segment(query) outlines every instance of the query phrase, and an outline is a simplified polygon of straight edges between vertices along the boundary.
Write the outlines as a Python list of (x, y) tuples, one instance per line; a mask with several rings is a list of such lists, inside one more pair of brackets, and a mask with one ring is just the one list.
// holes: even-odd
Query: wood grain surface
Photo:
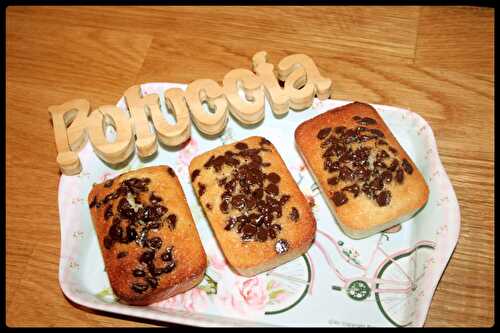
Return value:
[(458, 197), (462, 220), (459, 242), (439, 284), (425, 326), (491, 326), (494, 322), (494, 102), (494, 9), (469, 7), (131, 7), (31, 7), (11, 6), (6, 9), (6, 253), (6, 318), (8, 326), (170, 326), (174, 325), (97, 312), (72, 303), (63, 295), (58, 282), (60, 235), (57, 195), (59, 176), (54, 138), (47, 107), (76, 98), (87, 98), (93, 107), (105, 104), (115, 104), (129, 86), (147, 82), (172, 82), (187, 83), (200, 78), (210, 78), (220, 82), (229, 70), (240, 67), (251, 68), (251, 57), (257, 51), (266, 50), (275, 64), (284, 56), (295, 53), (305, 53), (314, 59), (323, 75), (333, 80), (333, 98), (353, 100), (397, 106), (419, 113), (433, 128), (442, 160)]

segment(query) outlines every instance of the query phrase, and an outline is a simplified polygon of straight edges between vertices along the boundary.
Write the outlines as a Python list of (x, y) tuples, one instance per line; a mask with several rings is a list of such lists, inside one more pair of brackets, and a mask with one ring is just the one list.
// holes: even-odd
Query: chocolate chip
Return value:
[(158, 196), (155, 195), (154, 192), (151, 192), (149, 200), (152, 205), (155, 205), (162, 201), (162, 198)]
[(344, 144), (348, 144), (354, 142), (358, 139), (358, 134), (352, 129), (347, 129), (342, 135), (342, 141)]
[(104, 187), (108, 188), (112, 186), (113, 182), (113, 179), (110, 179), (104, 182)]
[(150, 248), (157, 249), (161, 248), (162, 244), (163, 243), (161, 238), (159, 237), (154, 237), (148, 240), (147, 239), (147, 243)]
[(224, 189), (227, 191), (231, 193), (235, 190), (236, 186), (236, 181), (237, 180), (233, 179), (226, 183), (225, 182)]
[(207, 169), (212, 165), (213, 161), (215, 158), (215, 157), (213, 154), (209, 159), (204, 165), (205, 168)]
[(196, 178), (200, 175), (200, 170), (198, 169), (196, 169), (192, 172), (191, 177), (191, 181), (194, 182)]
[(269, 184), (265, 189), (266, 194), (267, 193), (275, 196), (279, 194), (279, 190), (277, 186), (276, 185), (272, 183), (273, 184)]
[(120, 186), (116, 191), (116, 193), (120, 196), (126, 196), (128, 192), (128, 187), (126, 186)]
[(246, 209), (250, 210), (254, 208), (256, 205), (256, 199), (252, 196), (250, 195), (245, 198), (246, 205)]
[(135, 229), (130, 226), (127, 226), (126, 231), (127, 241), (130, 242), (135, 241), (137, 237), (137, 233)]
[(96, 205), (97, 201), (97, 197), (95, 195), (89, 205), (89, 208), (92, 208)]
[(353, 172), (350, 168), (346, 166), (342, 166), (340, 169), (339, 178), (344, 181), (350, 181), (354, 180), (354, 174)]
[(361, 135), (358, 137), (359, 141), (364, 142), (371, 140), (377, 137), (375, 136), (365, 135)]
[(331, 127), (327, 127), (322, 129), (317, 133), (317, 138), (321, 140), (322, 140), (327, 137), (330, 133), (332, 129)]
[(383, 162), (380, 160), (375, 160), (373, 163), (374, 167), (383, 169), (387, 168), (387, 165)]
[(149, 288), (147, 284), (139, 283), (134, 283), (131, 288), (134, 292), (138, 293), (142, 293), (148, 289)]
[(146, 225), (148, 226), (146, 226), (148, 230), (152, 230), (159, 229), (161, 225), (159, 222), (153, 222), (148, 224)]
[(364, 167), (360, 167), (354, 171), (354, 176), (359, 179), (363, 181), (365, 181), (369, 180), (371, 173), (372, 172), (368, 169)]
[(121, 239), (122, 235), (122, 229), (120, 225), (118, 224), (113, 224), (110, 228), (108, 233), (112, 240), (117, 240)]
[(117, 208), (117, 210), (120, 214), (123, 210), (124, 211), (128, 210), (132, 208), (130, 204), (126, 198), (121, 198), (119, 202)]
[(222, 167), (225, 162), (225, 160), (224, 156), (218, 156), (213, 160), (212, 164), (216, 172), (218, 172), (222, 170)]
[(171, 214), (166, 217), (169, 227), (170, 230), (174, 230), (176, 226), (177, 221), (177, 217), (175, 214)]
[(411, 164), (405, 159), (403, 159), (402, 164), (402, 166), (404, 170), (407, 173), (411, 175), (413, 172), (413, 168)]
[(237, 209), (239, 210), (243, 210), (245, 207), (245, 199), (243, 195), (237, 195), (233, 197), (232, 196), (231, 202), (232, 206)]
[(107, 249), (111, 249), (112, 245), (113, 245), (113, 241), (109, 236), (105, 236), (103, 240), (104, 247)]
[(382, 150), (377, 153), (376, 158), (378, 160), (382, 160), (389, 157), (389, 155), (386, 151), (382, 149)]
[(334, 128), (334, 132), (337, 134), (342, 134), (346, 129), (346, 127), (344, 126), (338, 126)]
[(272, 183), (276, 184), (280, 182), (280, 178), (281, 179), (279, 175), (273, 172), (271, 172), (271, 173), (267, 175), (267, 179)]
[(353, 193), (353, 196), (356, 197), (359, 195), (360, 190), (358, 185), (356, 184), (352, 184), (354, 185), (344, 187), (343, 186), (342, 191), (345, 191)]
[(259, 228), (256, 234), (256, 240), (261, 242), (265, 242), (267, 240), (268, 236), (268, 231), (263, 228)]
[(369, 129), (363, 126), (357, 126), (355, 129), (356, 133), (357, 131), (359, 135), (360, 131), (361, 132), (367, 131)]
[(286, 194), (284, 195), (280, 198), (279, 203), (282, 207), (283, 206), (289, 201), (290, 197), (291, 196)]
[(400, 168), (398, 168), (396, 172), (396, 174), (395, 178), (396, 182), (400, 184), (403, 183), (404, 178), (404, 174), (402, 169)]
[(126, 257), (128, 254), (128, 252), (126, 252), (122, 251), (117, 254), (117, 259), (120, 259)]
[(169, 246), (161, 256), (160, 258), (164, 261), (167, 262), (172, 260), (173, 258), (173, 246)]
[(136, 277), (144, 277), (146, 274), (143, 270), (139, 269), (134, 269), (132, 273), (133, 276)]
[(252, 196), (256, 199), (258, 200), (262, 198), (264, 194), (264, 190), (261, 188), (256, 189), (253, 193), (252, 191)]
[(249, 235), (251, 238), (257, 231), (257, 227), (254, 225), (250, 223), (246, 223), (242, 228), (242, 230), (241, 230), (244, 235)]
[(169, 174), (171, 177), (175, 177), (176, 176), (174, 170), (172, 168), (168, 167), (167, 166), (167, 170)]
[(95, 205), (96, 208), (100, 208), (101, 207), (101, 203), (99, 202), (98, 201)]
[(210, 203), (206, 203), (205, 207), (209, 210), (212, 210), (213, 207), (212, 206)]
[(327, 181), (328, 184), (333, 186), (337, 184), (338, 184), (339, 180), (338, 177), (330, 177), (332, 178), (328, 178)]
[(357, 123), (361, 125), (375, 125), (376, 123), (377, 122), (373, 119), (368, 117), (363, 117), (363, 118), (358, 120)]
[(227, 214), (229, 211), (229, 205), (227, 201), (225, 200), (223, 200), (220, 205), (219, 207), (221, 211), (223, 214)]
[(386, 190), (385, 190), (383, 191), (382, 191), (377, 195), (376, 200), (379, 206), (388, 206), (391, 200), (391, 192)]
[(110, 193), (104, 197), (104, 199), (102, 201), (103, 204), (105, 204), (111, 200), (114, 193), (112, 193), (114, 192)]
[(388, 145), (388, 143), (384, 140), (378, 140), (377, 143), (379, 145)]
[(148, 251), (143, 252), (139, 259), (140, 262), (149, 263), (147, 262), (152, 262), (155, 256), (155, 252), (150, 250), (146, 250)]
[(248, 148), (248, 145), (247, 144), (242, 142), (238, 142), (235, 146), (236, 149), (240, 150), (244, 150)]
[(231, 216), (228, 220), (228, 221), (224, 229), (228, 231), (232, 229), (236, 224), (237, 223), (237, 219), (235, 217)]
[(397, 154), (398, 152), (395, 148), (391, 147), (387, 148), (394, 154)]
[(335, 162), (331, 161), (333, 160), (327, 159), (324, 164), (324, 169), (331, 173), (332, 172), (336, 171), (340, 169), (340, 163), (336, 161)]
[(163, 269), (164, 274), (165, 273), (169, 273), (175, 269), (176, 265), (175, 261), (172, 261), (168, 263), (167, 264)]
[(388, 170), (387, 170), (383, 172), (381, 176), (383, 178), (384, 182), (389, 183), (392, 181), (392, 172)]
[(206, 185), (202, 183), (198, 183), (199, 188), (198, 190), (198, 194), (200, 198), (205, 192), (206, 190)]
[(332, 197), (332, 199), (333, 201), (336, 206), (340, 206), (344, 204), (348, 201), (348, 199), (344, 193), (340, 191), (335, 191)]
[(269, 238), (274, 239), (276, 238), (276, 232), (275, 230), (271, 228), (272, 229), (268, 229), (268, 232)]
[(291, 211), (289, 215), (289, 218), (294, 222), (298, 221), (299, 217), (299, 212), (296, 207), (292, 207)]
[(157, 278), (147, 278), (146, 280), (151, 287), (152, 288), (154, 289), (157, 288), (158, 284), (158, 282)]
[(289, 247), (289, 245), (287, 241), (283, 239), (279, 239), (276, 243), (275, 245), (275, 249), (276, 253), (280, 254), (280, 255), (288, 251)]
[(378, 177), (374, 179), (369, 183), (369, 185), (372, 189), (377, 191), (382, 189), (384, 186), (383, 179), (382, 177)]
[(111, 203), (110, 205), (107, 206), (104, 213), (104, 219), (107, 220), (111, 217), (113, 216), (112, 207)]
[[(163, 209), (166, 209), (162, 206), (145, 206), (139, 215), (139, 219), (140, 219), (145, 222), (154, 221), (158, 219), (162, 214), (160, 214), (162, 211), (160, 207), (163, 207)], [(158, 208), (159, 210), (156, 209)]]
[(394, 172), (399, 165), (399, 161), (397, 159), (393, 159), (393, 161), (392, 162), (388, 168), (390, 171)]
[(374, 129), (370, 129), (370, 132), (376, 136), (380, 137), (384, 137), (384, 133), (381, 130), (373, 128)]

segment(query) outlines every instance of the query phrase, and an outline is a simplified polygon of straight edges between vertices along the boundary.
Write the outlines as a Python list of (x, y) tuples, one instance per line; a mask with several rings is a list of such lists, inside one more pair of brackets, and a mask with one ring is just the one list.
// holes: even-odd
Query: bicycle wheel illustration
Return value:
[[(428, 242), (417, 245), (408, 251), (397, 255), (383, 265), (377, 275), (377, 279), (383, 280), (376, 284), (375, 299), (380, 310), (386, 319), (395, 326), (402, 327), (411, 325), (416, 305), (417, 298), (421, 292), (423, 287), (419, 280), (422, 279), (429, 267), (432, 253), (435, 247), (432, 243)], [(408, 293), (402, 291), (409, 286)], [(395, 282), (400, 281), (399, 285)]]
[(267, 287), (269, 294), (269, 301), (266, 307), (265, 315), (273, 315), (282, 313), (291, 309), (300, 303), (306, 295), (311, 281), (311, 266), (306, 255), (302, 256), (286, 264), (276, 268), (266, 273), (267, 279)]

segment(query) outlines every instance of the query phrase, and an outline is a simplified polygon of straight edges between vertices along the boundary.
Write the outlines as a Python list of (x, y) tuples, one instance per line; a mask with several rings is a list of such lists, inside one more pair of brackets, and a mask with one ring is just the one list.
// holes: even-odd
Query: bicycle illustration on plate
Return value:
[[(402, 250), (389, 254), (384, 250), (382, 244), (390, 239), (387, 233), (382, 232), (379, 237), (375, 248), (366, 265), (361, 264), (349, 251), (343, 248), (344, 242), (335, 240), (331, 235), (317, 229), (317, 234), (324, 238), (334, 246), (342, 262), (348, 264), (360, 271), (360, 275), (348, 277), (339, 270), (333, 262), (330, 253), (317, 242), (315, 242), (316, 247), (321, 251), (330, 269), (334, 272), (341, 284), (331, 286), (333, 291), (343, 291), (351, 299), (355, 301), (364, 301), (373, 296), (379, 309), (385, 318), (394, 326), (411, 326), (417, 300), (423, 293), (423, 284), (419, 283), (434, 260), (431, 255), (435, 247), (435, 242), (424, 240), (418, 242), (411, 248)], [(380, 262), (373, 275), (369, 274), (370, 269), (374, 267), (376, 255), (382, 255), (384, 259)]]

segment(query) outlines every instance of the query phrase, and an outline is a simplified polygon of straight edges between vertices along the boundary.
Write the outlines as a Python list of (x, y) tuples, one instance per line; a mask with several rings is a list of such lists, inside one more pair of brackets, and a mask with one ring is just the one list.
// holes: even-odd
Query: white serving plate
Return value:
[[(158, 156), (144, 163), (135, 155), (127, 166), (118, 170), (111, 168), (99, 159), (88, 142), (79, 154), (83, 170), (78, 176), (61, 176), (59, 187), (59, 208), (61, 228), (61, 250), (59, 280), (64, 294), (74, 302), (93, 309), (167, 322), (200, 326), (423, 326), (435, 289), (457, 243), (460, 227), (460, 211), (452, 185), (440, 161), (432, 129), (418, 114), (402, 109), (381, 105), (373, 105), (422, 173), (430, 188), (429, 202), (416, 216), (404, 223), (398, 232), (378, 234), (362, 240), (354, 240), (344, 235), (333, 218), (296, 149), (293, 134), (300, 123), (332, 108), (349, 103), (348, 101), (330, 100), (320, 101), (316, 99), (312, 107), (300, 112), (290, 111), (284, 118), (276, 119), (266, 101), (265, 119), (259, 126), (244, 128), (231, 117), (224, 133), (216, 138), (205, 138), (193, 126), (191, 141), (177, 149), (158, 148)], [(176, 171), (185, 193), (209, 260), (206, 277), (199, 286), (181, 295), (146, 307), (129, 306), (118, 303), (111, 291), (86, 200), (92, 184), (133, 169), (166, 163)], [(316, 203), (313, 208), (318, 230), (314, 244), (304, 256), (275, 269), (252, 278), (244, 278), (233, 273), (227, 266), (194, 194), (189, 180), (188, 165), (194, 156), (223, 144), (233, 142), (254, 135), (267, 137), (277, 148), (303, 193)], [(185, 89), (187, 85), (163, 83), (142, 84), (143, 93), (161, 93), (166, 89), (174, 87)], [(123, 98), (116, 104), (126, 112)], [(172, 119), (161, 105), (167, 118)]]

